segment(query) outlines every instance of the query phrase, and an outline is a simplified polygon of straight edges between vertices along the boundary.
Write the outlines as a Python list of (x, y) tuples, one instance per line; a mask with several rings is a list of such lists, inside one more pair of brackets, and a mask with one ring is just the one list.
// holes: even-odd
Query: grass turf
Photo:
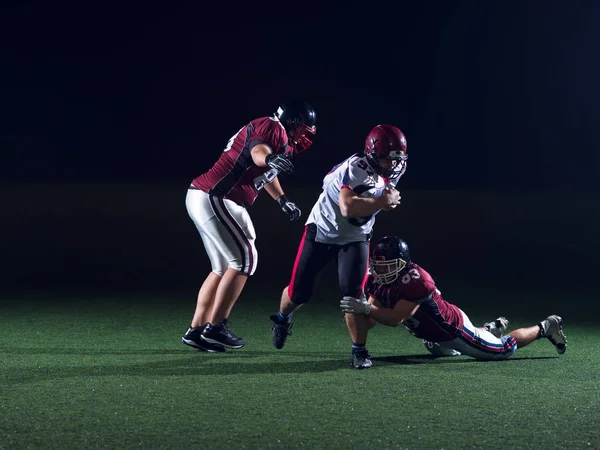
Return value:
[[(546, 340), (533, 343), (508, 361), (481, 363), (466, 357), (431, 359), (420, 342), (402, 328), (376, 327), (369, 336), (369, 347), (375, 367), (366, 371), (349, 370), (350, 341), (335, 304), (311, 303), (295, 314), (293, 334), (282, 351), (271, 347), (269, 315), (276, 310), (277, 300), (264, 301), (243, 296), (232, 314), (231, 329), (246, 339), (246, 347), (221, 354), (201, 353), (179, 342), (193, 311), (193, 301), (167, 295), (148, 299), (143, 296), (44, 298), (7, 299), (0, 304), (0, 448), (80, 449), (85, 448), (304, 448), (563, 448), (600, 448), (599, 328), (564, 317), (569, 346), (566, 354), (560, 357)], [(479, 317), (466, 308), (476, 324), (496, 316)], [(532, 323), (515, 321), (510, 328)]]

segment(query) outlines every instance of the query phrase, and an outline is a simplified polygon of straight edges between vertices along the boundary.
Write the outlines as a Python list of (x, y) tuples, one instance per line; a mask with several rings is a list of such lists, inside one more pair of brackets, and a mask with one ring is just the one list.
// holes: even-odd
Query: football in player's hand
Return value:
[(394, 202), (394, 203), (389, 205), (384, 208), (385, 212), (391, 210), (395, 208), (401, 203), (401, 199), (400, 192), (392, 186), (387, 186), (384, 190), (384, 195), (388, 195)]

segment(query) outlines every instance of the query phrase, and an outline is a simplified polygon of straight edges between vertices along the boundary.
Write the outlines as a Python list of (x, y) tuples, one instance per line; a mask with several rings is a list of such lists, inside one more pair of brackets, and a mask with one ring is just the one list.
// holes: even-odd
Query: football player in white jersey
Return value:
[[(376, 215), (381, 211), (390, 211), (400, 204), (400, 195), (395, 186), (407, 168), (407, 148), (405, 136), (399, 128), (389, 125), (378, 125), (371, 130), (366, 139), (364, 150), (353, 155), (336, 166), (323, 179), (323, 189), (307, 220), (304, 233), (299, 245), (289, 284), (283, 290), (278, 313), (270, 316), (272, 323), (272, 344), (279, 349), (283, 347), (292, 329), (291, 316), (299, 307), (310, 300), (322, 271), (331, 259), (336, 258), (338, 270), (338, 282), (341, 296), (361, 296), (368, 276), (369, 256), (369, 242)], [(357, 322), (356, 326), (349, 326), (353, 343), (353, 353), (365, 351), (365, 342), (358, 342), (358, 334), (351, 331), (361, 326), (353, 314), (346, 314), (347, 322)]]

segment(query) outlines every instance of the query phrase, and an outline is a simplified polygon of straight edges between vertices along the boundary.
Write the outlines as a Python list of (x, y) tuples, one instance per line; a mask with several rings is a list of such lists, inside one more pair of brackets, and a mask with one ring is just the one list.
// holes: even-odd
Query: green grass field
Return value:
[[(0, 303), (0, 449), (190, 448), (225, 449), (294, 448), (412, 448), (435, 449), (468, 448), (600, 448), (600, 328), (563, 316), (570, 347), (561, 357), (545, 339), (519, 351), (514, 359), (502, 362), (476, 362), (467, 357), (430, 359), (420, 341), (410, 336), (403, 328), (376, 327), (371, 333), (368, 347), (376, 365), (370, 370), (358, 371), (348, 368), (350, 342), (335, 303), (313, 302), (295, 314), (294, 332), (283, 351), (271, 347), (269, 314), (275, 311), (278, 299), (244, 296), (231, 317), (231, 328), (248, 342), (244, 348), (220, 354), (201, 353), (179, 343), (193, 312), (192, 293), (188, 299), (166, 295), (148, 299), (141, 295), (104, 298), (81, 296), (47, 299), (42, 296), (8, 298)], [(495, 318), (474, 313), (465, 308), (475, 322)]]

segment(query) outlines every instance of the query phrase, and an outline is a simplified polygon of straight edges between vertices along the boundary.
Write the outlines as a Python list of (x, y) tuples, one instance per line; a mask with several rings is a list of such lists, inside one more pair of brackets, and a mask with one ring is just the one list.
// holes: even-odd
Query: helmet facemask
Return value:
[(298, 154), (308, 149), (313, 144), (310, 135), (316, 135), (316, 115), (314, 109), (305, 103), (297, 101), (292, 101), (277, 108), (275, 116), (280, 122), (286, 131), (288, 138), (288, 146), (291, 150), (291, 154)]
[(399, 275), (407, 265), (406, 261), (400, 258), (387, 260), (383, 257), (378, 257), (370, 261), (372, 275), (374, 275), (376, 283), (382, 285), (391, 283), (397, 279)]
[[(367, 157), (374, 170), (381, 176), (390, 179), (395, 179), (403, 175), (406, 169), (406, 162), (409, 156), (405, 153), (391, 151), (388, 157), (382, 157), (376, 153), (366, 154)], [(389, 161), (389, 167), (382, 166), (382, 161)]]
[[(288, 144), (293, 150), (294, 154), (300, 153), (308, 149), (313, 143), (309, 136), (316, 134), (316, 126), (310, 127), (303, 123), (300, 123), (294, 126), (294, 124), (290, 124), (290, 131), (288, 131), (288, 137), (289, 139)], [(286, 125), (286, 129), (288, 128)]]

